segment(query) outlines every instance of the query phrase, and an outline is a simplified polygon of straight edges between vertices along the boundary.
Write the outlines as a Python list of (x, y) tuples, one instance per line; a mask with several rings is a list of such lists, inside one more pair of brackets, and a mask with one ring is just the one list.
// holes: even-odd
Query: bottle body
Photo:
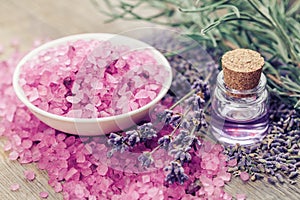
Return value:
[(266, 77), (262, 74), (258, 85), (254, 88), (250, 90), (233, 90), (227, 87), (226, 86), (223, 79), (223, 71), (221, 71), (217, 78), (217, 83), (212, 98), (211, 128), (212, 133), (220, 142), (230, 144), (237, 144), (246, 145), (261, 141), (266, 134), (269, 124), (268, 115), (268, 92), (266, 88)]

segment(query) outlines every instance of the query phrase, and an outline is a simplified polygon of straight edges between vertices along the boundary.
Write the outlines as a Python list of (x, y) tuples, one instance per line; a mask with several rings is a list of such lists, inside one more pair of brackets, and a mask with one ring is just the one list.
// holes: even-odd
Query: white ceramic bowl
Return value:
[[(46, 124), (56, 129), (67, 133), (85, 136), (94, 136), (126, 129), (137, 123), (147, 116), (150, 108), (160, 101), (165, 95), (169, 89), (172, 81), (172, 74), (170, 64), (163, 55), (153, 47), (143, 42), (127, 37), (113, 34), (95, 33), (89, 34), (82, 34), (70, 36), (51, 41), (42, 45), (28, 53), (18, 64), (15, 70), (13, 78), (13, 86), (17, 96), (29, 109), (36, 117)], [(154, 100), (146, 105), (136, 110), (130, 111), (130, 112), (114, 116), (99, 118), (71, 118), (50, 113), (39, 108), (30, 102), (25, 95), (22, 88), (19, 84), (19, 78), (23, 65), (41, 51), (70, 41), (80, 40), (79, 39), (87, 40), (96, 39), (103, 41), (108, 40), (114, 45), (125, 45), (132, 49), (146, 49), (151, 51), (159, 64), (165, 67), (169, 75), (163, 85), (161, 90)]]

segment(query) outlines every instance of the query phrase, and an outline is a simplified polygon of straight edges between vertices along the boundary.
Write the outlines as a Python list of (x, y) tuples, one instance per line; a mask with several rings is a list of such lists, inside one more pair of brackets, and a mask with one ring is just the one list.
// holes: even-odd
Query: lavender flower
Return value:
[(173, 110), (166, 109), (162, 112), (157, 114), (157, 118), (159, 122), (162, 122), (166, 124), (169, 124), (173, 114)]
[(184, 170), (180, 162), (174, 161), (172, 161), (169, 166), (167, 166), (164, 170), (169, 172), (166, 177), (165, 181), (170, 184), (173, 184), (175, 182), (180, 182), (178, 183), (183, 184), (188, 178), (188, 177), (184, 172)]
[(174, 126), (172, 127), (177, 127), (180, 123), (182, 119), (182, 115), (178, 114), (173, 114), (171, 118), (169, 124), (170, 122), (170, 125)]
[(158, 140), (158, 144), (162, 146), (163, 148), (167, 150), (169, 147), (169, 145), (171, 141), (171, 136), (170, 135), (166, 135), (162, 137)]
[(179, 160), (182, 164), (185, 163), (190, 162), (192, 158), (190, 153), (188, 151), (192, 148), (188, 147), (190, 148), (182, 149), (178, 150), (174, 157), (175, 160)]
[(203, 95), (203, 99), (206, 100), (208, 100), (210, 96), (210, 89), (208, 83), (202, 80), (203, 79), (199, 79), (195, 81), (192, 86), (193, 87), (191, 88), (196, 90), (196, 93), (201, 93)]
[(151, 152), (143, 152), (143, 154), (142, 154), (138, 157), (138, 161), (140, 162), (142, 166), (149, 167), (154, 161), (154, 160), (152, 156)]
[(193, 94), (192, 96), (188, 98), (185, 102), (187, 105), (191, 106), (192, 111), (197, 111), (203, 108), (205, 102), (203, 98), (199, 97), (201, 96), (197, 94)]
[(142, 125), (137, 127), (137, 131), (139, 131), (141, 140), (142, 141), (150, 140), (156, 137), (157, 137), (157, 132), (154, 128), (153, 124), (151, 123), (146, 123)]
[(124, 137), (121, 135), (115, 133), (111, 133), (109, 136), (108, 143), (109, 145), (113, 146), (112, 150), (108, 152), (107, 156), (110, 157), (112, 156), (114, 152), (118, 151), (123, 152), (127, 150), (128, 149), (128, 145), (125, 143), (124, 142)]
[(141, 139), (138, 132), (135, 130), (131, 130), (126, 132), (126, 137), (125, 135), (124, 141), (126, 141), (129, 146), (133, 146), (140, 142)]

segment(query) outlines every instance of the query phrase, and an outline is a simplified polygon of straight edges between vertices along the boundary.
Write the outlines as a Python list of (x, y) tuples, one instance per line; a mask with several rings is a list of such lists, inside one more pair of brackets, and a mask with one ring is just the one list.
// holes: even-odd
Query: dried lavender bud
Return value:
[(252, 167), (251, 166), (250, 171), (258, 173), (262, 172), (257, 168), (255, 167)]
[(167, 135), (166, 135), (162, 137), (158, 140), (158, 144), (161, 145), (162, 145), (163, 148), (168, 149), (169, 147), (170, 142), (171, 144), (171, 136)]
[(190, 106), (192, 107), (190, 108), (194, 111), (198, 111), (203, 108), (205, 102), (204, 99), (203, 99), (199, 96), (200, 95), (194, 94), (192, 96), (185, 100), (185, 103)]
[(259, 173), (254, 173), (256, 180), (259, 180), (264, 178), (264, 175)]
[(277, 181), (276, 179), (272, 177), (268, 177), (267, 181), (271, 184), (275, 185)]
[(133, 146), (140, 142), (140, 138), (139, 133), (135, 130), (131, 130), (126, 132), (126, 137), (125, 135), (124, 141), (126, 141), (129, 146)]
[(181, 129), (179, 133), (174, 139), (171, 143), (172, 146), (177, 146), (175, 147), (179, 146), (190, 145), (188, 144), (186, 143), (190, 141), (189, 140), (187, 141), (188, 140), (184, 138), (190, 138), (191, 136), (189, 135), (189, 131), (182, 129)]
[(195, 89), (197, 94), (199, 91), (203, 96), (204, 101), (205, 100), (208, 100), (210, 96), (210, 89), (208, 83), (203, 81), (204, 80), (199, 79), (195, 81), (192, 86), (192, 89)]
[(161, 123), (162, 122), (166, 124), (169, 124), (172, 116), (173, 115), (173, 111), (168, 109), (166, 109), (162, 112), (157, 114), (157, 121), (158, 119)]
[(186, 116), (188, 117), (185, 117), (181, 124), (180, 128), (187, 130), (190, 130), (193, 126), (193, 120), (189, 117), (191, 116)]
[(277, 173), (276, 172), (275, 176), (277, 179), (279, 183), (284, 183), (285, 182), (281, 174)]
[(171, 184), (173, 184), (175, 182), (180, 182), (178, 183), (183, 184), (187, 179), (188, 181), (188, 177), (184, 172), (184, 170), (180, 163), (176, 161), (172, 161), (169, 166), (164, 169), (164, 170), (169, 172), (166, 177), (165, 181)]
[(196, 128), (195, 132), (196, 131), (198, 132), (202, 127), (206, 128), (208, 127), (207, 123), (205, 119), (205, 115), (202, 109), (197, 110), (199, 111), (194, 111), (193, 113), (194, 117), (193, 124)]
[(146, 123), (137, 127), (137, 131), (139, 131), (141, 140), (142, 141), (150, 140), (156, 137), (157, 137), (157, 133), (152, 123)]
[(154, 161), (151, 153), (149, 152), (143, 152), (143, 154), (142, 154), (138, 157), (138, 161), (140, 162), (142, 166), (147, 167), (149, 167)]
[(298, 176), (298, 172), (294, 171), (293, 172), (292, 171), (288, 177), (291, 179), (293, 179), (297, 177)]
[(169, 124), (170, 122), (170, 125), (174, 126), (172, 127), (177, 127), (180, 123), (182, 119), (182, 115), (178, 114), (173, 114), (171, 118)]
[(182, 164), (188, 162), (192, 159), (191, 155), (188, 151), (184, 151), (181, 150), (177, 151), (177, 152), (174, 157), (175, 160), (179, 160)]
[(255, 181), (256, 179), (255, 175), (252, 175), (250, 178), (251, 181)]
[(238, 167), (236, 166), (234, 167), (229, 167), (227, 171), (231, 173), (232, 172), (234, 172), (238, 170)]
[(112, 150), (106, 155), (109, 157), (111, 157), (114, 152), (119, 151), (122, 153), (123, 152), (127, 150), (128, 149), (128, 145), (125, 142), (125, 138), (121, 135), (119, 135), (115, 133), (111, 133), (109, 136), (109, 138), (107, 142), (108, 142), (108, 144), (112, 146)]

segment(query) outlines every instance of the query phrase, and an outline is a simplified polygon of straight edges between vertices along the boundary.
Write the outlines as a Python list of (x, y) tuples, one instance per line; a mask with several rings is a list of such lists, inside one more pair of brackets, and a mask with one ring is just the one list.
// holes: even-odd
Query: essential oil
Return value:
[(236, 49), (225, 54), (222, 58), (222, 66), (223, 70), (218, 74), (216, 86), (212, 99), (211, 128), (212, 133), (220, 142), (234, 145), (238, 143), (242, 145), (252, 144), (263, 139), (266, 134), (268, 127), (268, 92), (266, 89), (266, 79), (265, 75), (261, 73), (264, 61), (260, 54), (254, 51), (246, 49)]

